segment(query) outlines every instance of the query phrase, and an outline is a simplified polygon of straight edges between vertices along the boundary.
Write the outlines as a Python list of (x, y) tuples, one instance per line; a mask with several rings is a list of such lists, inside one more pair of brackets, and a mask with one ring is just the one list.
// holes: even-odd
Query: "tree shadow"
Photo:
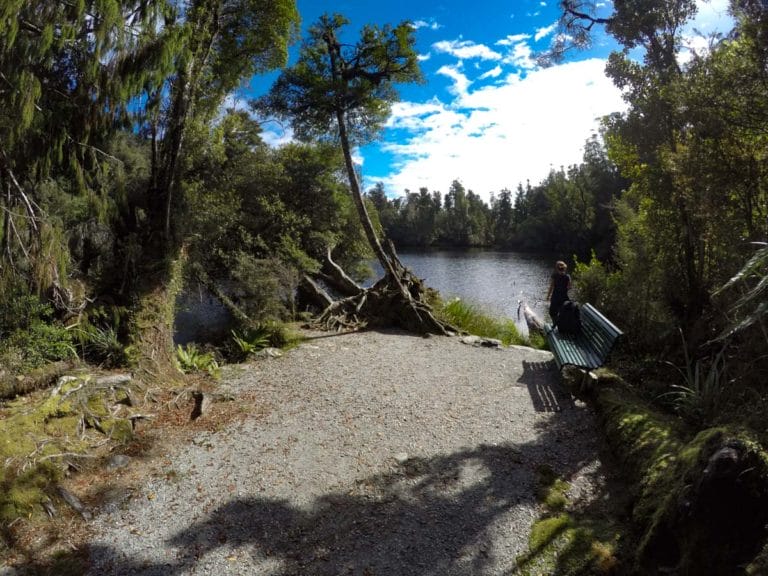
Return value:
[(541, 362), (534, 362), (523, 360), (523, 372), (517, 382), (526, 385), (529, 392), (534, 409), (538, 412), (560, 412), (565, 407), (572, 408), (574, 404), (572, 394), (562, 385), (562, 381), (553, 361)]
[(525, 552), (527, 540), (515, 542), (514, 531), (527, 531), (538, 505), (536, 498), (536, 469), (545, 462), (561, 476), (569, 479), (598, 457), (593, 443), (587, 442), (574, 447), (561, 441), (576, 419), (583, 419), (585, 408), (571, 405), (538, 434), (536, 440), (526, 443), (485, 444), (427, 458), (412, 458), (392, 466), (388, 471), (361, 479), (344, 491), (326, 493), (305, 506), (284, 500), (254, 497), (237, 498), (222, 504), (201, 521), (191, 525), (167, 539), (166, 546), (177, 551), (177, 560), (168, 564), (144, 564), (121, 557), (121, 553), (108, 547), (92, 547), (91, 556), (102, 567), (117, 566), (120, 574), (168, 575), (188, 573), (222, 547), (235, 563), (244, 553), (250, 557), (245, 563), (271, 567), (268, 573), (276, 575), (398, 574), (403, 576), (496, 574), (501, 569), (512, 574), (518, 554)]

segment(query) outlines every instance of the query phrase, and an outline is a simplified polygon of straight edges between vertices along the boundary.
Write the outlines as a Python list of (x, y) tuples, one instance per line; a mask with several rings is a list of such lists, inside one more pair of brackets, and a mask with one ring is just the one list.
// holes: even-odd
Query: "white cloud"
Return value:
[(707, 51), (709, 47), (709, 37), (713, 34), (726, 34), (733, 28), (734, 22), (728, 11), (728, 0), (698, 0), (697, 5), (698, 11), (695, 19), (686, 26), (682, 33), (685, 49), (681, 51), (678, 59), (682, 63), (688, 62), (693, 57), (693, 52), (702, 53)]
[(261, 136), (265, 143), (272, 147), (278, 147), (294, 141), (294, 136), (292, 128), (289, 126), (283, 126), (275, 121), (271, 121), (265, 125), (261, 125), (263, 130)]
[(457, 97), (448, 105), (436, 99), (426, 103), (399, 103), (394, 109), (388, 128), (408, 132), (409, 138), (387, 142), (382, 147), (396, 158), (390, 175), (368, 175), (369, 182), (383, 181), (390, 193), (402, 194), (405, 189), (415, 190), (421, 187), (445, 192), (455, 178), (487, 200), (490, 194), (505, 188), (513, 189), (528, 180), (535, 184), (541, 181), (552, 168), (581, 163), (585, 140), (598, 128), (597, 118), (625, 108), (620, 93), (604, 75), (605, 60), (592, 59), (529, 72), (525, 77), (509, 74), (501, 85), (489, 85), (469, 92), (470, 80), (453, 70), (467, 82), (465, 89), (456, 91)]
[(716, 31), (724, 33), (729, 31), (733, 25), (733, 18), (728, 14), (729, 4), (729, 0), (698, 0), (697, 5), (698, 11), (692, 27), (697, 29), (705, 34)]
[(439, 30), (443, 26), (434, 21), (417, 20), (412, 22), (412, 27), (417, 30), (423, 28), (427, 28), (433, 30)]
[(433, 44), (433, 49), (440, 52), (449, 54), (463, 60), (477, 58), (484, 60), (501, 60), (501, 55), (484, 45), (462, 40), (453, 40), (451, 41), (441, 41)]
[(450, 78), (454, 81), (452, 88), (450, 88), (451, 93), (458, 95), (465, 94), (471, 84), (470, 80), (460, 70), (460, 66), (450, 66), (446, 65), (438, 69), (436, 73)]
[(496, 45), (505, 46), (512, 46), (521, 42), (527, 40), (531, 38), (531, 34), (521, 33), (523, 34), (510, 35), (503, 39), (496, 42)]
[(510, 64), (519, 68), (529, 70), (535, 68), (537, 65), (533, 57), (533, 51), (529, 44), (525, 42), (520, 42), (515, 44), (504, 58), (502, 63)]
[(477, 80), (484, 80), (488, 78), (495, 78), (500, 76), (503, 72), (501, 66), (497, 65), (497, 66), (490, 70), (482, 74)]
[(534, 41), (538, 41), (545, 37), (549, 36), (551, 34), (555, 31), (557, 27), (557, 23), (556, 22), (548, 26), (537, 29), (534, 36)]

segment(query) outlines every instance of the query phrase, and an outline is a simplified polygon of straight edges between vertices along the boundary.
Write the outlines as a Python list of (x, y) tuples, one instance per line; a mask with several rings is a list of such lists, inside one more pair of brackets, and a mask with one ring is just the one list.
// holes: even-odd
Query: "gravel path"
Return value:
[(319, 335), (281, 357), (228, 368), (221, 382), (238, 394), (256, 394), (265, 407), (261, 414), (223, 431), (201, 433), (166, 462), (169, 473), (148, 478), (141, 492), (119, 506), (105, 509), (93, 520), (90, 575), (342, 575), (472, 575), (511, 574), (516, 556), (526, 551), (529, 530), (539, 511), (534, 492), (537, 466), (547, 464), (573, 483), (576, 498), (589, 499), (601, 477), (592, 413), (562, 389), (550, 353), (519, 347), (497, 349), (465, 345), (457, 338), (415, 336), (401, 333), (375, 331), (344, 335)]

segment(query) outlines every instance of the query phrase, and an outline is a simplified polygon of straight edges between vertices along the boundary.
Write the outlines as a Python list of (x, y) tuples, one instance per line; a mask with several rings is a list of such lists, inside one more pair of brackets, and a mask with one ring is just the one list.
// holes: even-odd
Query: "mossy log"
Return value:
[(768, 539), (768, 456), (759, 444), (742, 432), (723, 428), (711, 428), (693, 435), (684, 428), (678, 419), (661, 412), (645, 401), (638, 399), (630, 389), (618, 380), (603, 379), (597, 387), (594, 398), (610, 445), (636, 490), (632, 512), (632, 524), (639, 532), (634, 561), (635, 574), (677, 573), (690, 575), (743, 574), (743, 566), (757, 564)]
[(49, 364), (33, 371), (28, 374), (15, 376), (9, 373), (0, 373), (0, 400), (8, 400), (20, 395), (30, 394), (35, 391), (49, 388), (64, 374), (74, 369), (76, 363), (67, 361), (62, 361)]

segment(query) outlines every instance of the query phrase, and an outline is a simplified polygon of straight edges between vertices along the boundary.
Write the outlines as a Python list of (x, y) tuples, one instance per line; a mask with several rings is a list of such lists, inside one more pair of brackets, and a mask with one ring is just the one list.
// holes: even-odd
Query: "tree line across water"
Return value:
[[(286, 68), (288, 46), (298, 38), (299, 15), (294, 1), (166, 0), (71, 2), (8, 0), (0, 10), (0, 384), (49, 362), (78, 357), (106, 367), (129, 365), (149, 381), (173, 364), (172, 326), (174, 300), (183, 284), (202, 284), (234, 311), (240, 331), (296, 318), (307, 281), (322, 278), (351, 293), (351, 309), (335, 308), (342, 323), (365, 305), (376, 317), (418, 322), (431, 315), (423, 287), (402, 268), (389, 246), (484, 246), (552, 252), (574, 261), (580, 299), (592, 302), (627, 332), (628, 369), (648, 397), (696, 429), (738, 423), (765, 446), (768, 290), (768, 8), (759, 0), (730, 0), (734, 29), (683, 60), (685, 27), (698, 10), (695, 0), (619, 1), (603, 16), (596, 2), (563, 0), (558, 41), (541, 61), (555, 62), (567, 50), (588, 45), (596, 28), (603, 27), (620, 45), (607, 61), (606, 73), (623, 92), (628, 110), (603, 118), (600, 135), (587, 141), (583, 163), (553, 171), (541, 182), (493, 192), (489, 204), (455, 180), (445, 193), (424, 189), (390, 199), (380, 185), (362, 193), (349, 148), (376, 138), (396, 97), (395, 85), (420, 79), (412, 26), (365, 26), (356, 42), (341, 42), (346, 23), (342, 16), (325, 16), (309, 30), (296, 64)], [(282, 72), (270, 92), (245, 111), (224, 108), (227, 96), (245, 79), (277, 68)], [(292, 125), (297, 141), (274, 149), (262, 141), (260, 122), (270, 115)], [(372, 255), (381, 261), (390, 279), (368, 298), (353, 287)], [(446, 326), (433, 317), (426, 328), (438, 331)]]
[(588, 260), (593, 250), (600, 260), (611, 261), (616, 228), (612, 209), (629, 183), (610, 160), (599, 138), (595, 137), (586, 142), (584, 160), (581, 164), (551, 171), (545, 180), (534, 186), (529, 181), (524, 187), (521, 183), (514, 191), (506, 189), (490, 194), (490, 202), (485, 202), (479, 194), (465, 188), (459, 180), (453, 180), (445, 194), (422, 187), (418, 192), (404, 191), (402, 196), (389, 199), (381, 183), (367, 191), (367, 195), (374, 206), (386, 235), (401, 247), (444, 247), (459, 248), (478, 247), (554, 253)]

